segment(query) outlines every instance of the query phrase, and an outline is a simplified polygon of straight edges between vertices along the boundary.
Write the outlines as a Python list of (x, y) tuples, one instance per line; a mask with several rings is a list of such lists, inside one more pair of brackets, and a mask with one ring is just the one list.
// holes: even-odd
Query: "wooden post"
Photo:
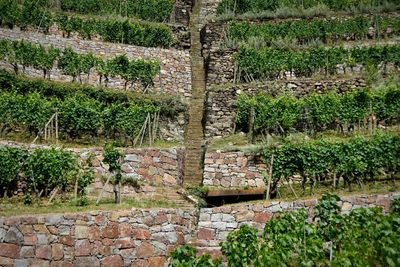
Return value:
[(272, 154), (270, 166), (268, 181), (267, 187), (267, 191), (266, 198), (269, 199), (270, 199), (270, 188), (272, 179), (273, 171), (274, 154)]
[(109, 175), (107, 179), (105, 184), (104, 184), (100, 193), (97, 199), (96, 204), (97, 205), (99, 205), (99, 203), (105, 190), (105, 188), (108, 184), (110, 180), (112, 175)]
[(48, 204), (51, 204), (52, 201), (56, 195), (59, 189), (59, 187), (57, 186), (52, 193), (48, 202)]
[(78, 195), (78, 178), (76, 178), (74, 188), (74, 195), (75, 201), (77, 199)]
[(292, 192), (295, 196), (297, 199), (298, 197), (295, 191), (290, 182), (290, 180), (291, 179), (287, 178), (286, 179), (290, 188)]
[(56, 111), (55, 116), (55, 126), (56, 130), (55, 128), (56, 132), (55, 131), (56, 138), (56, 143), (58, 144), (59, 135), (58, 134), (58, 111)]
[(254, 143), (254, 126), (255, 114), (255, 110), (253, 106), (252, 105), (250, 112), (249, 129), (249, 133), (248, 140), (249, 138), (249, 143), (252, 144)]
[(333, 188), (335, 191), (336, 187), (336, 182), (337, 178), (336, 175), (336, 171), (334, 171), (333, 178)]

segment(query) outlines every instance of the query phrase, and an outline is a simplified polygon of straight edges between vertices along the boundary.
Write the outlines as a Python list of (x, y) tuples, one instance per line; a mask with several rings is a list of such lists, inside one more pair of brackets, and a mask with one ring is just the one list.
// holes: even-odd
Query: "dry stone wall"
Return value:
[[(183, 181), (183, 177), (182, 168), (185, 150), (184, 148), (157, 149), (151, 148), (135, 149), (137, 148), (126, 148), (124, 151), (124, 159), (122, 169), (124, 176), (138, 181), (139, 186), (135, 187), (129, 184), (124, 185), (122, 189), (122, 197), (128, 197), (143, 198), (150, 199), (157, 194), (157, 187), (174, 188), (181, 185)], [(97, 196), (102, 188), (105, 181), (104, 176), (109, 175), (108, 166), (102, 163), (103, 157), (103, 152), (102, 148), (67, 148), (66, 150), (76, 154), (79, 157), (83, 159), (88, 157), (90, 153), (94, 155), (93, 164), (93, 169), (96, 175), (96, 180), (94, 184), (89, 187), (89, 194)], [(29, 145), (7, 141), (0, 141), (0, 146), (22, 147), (31, 150), (39, 148), (50, 148), (49, 146), (41, 145)], [(105, 189), (104, 197), (113, 197), (114, 194), (112, 185), (108, 185)], [(23, 195), (24, 191), (23, 182), (15, 194)]]
[(202, 0), (201, 4), (200, 17), (200, 25), (203, 26), (206, 24), (208, 19), (216, 15), (216, 13), (218, 5), (222, 0)]
[[(268, 202), (252, 204), (245, 204), (225, 206), (214, 208), (205, 208), (200, 210), (199, 220), (197, 230), (197, 239), (194, 243), (202, 253), (207, 252), (213, 255), (220, 255), (219, 243), (225, 240), (228, 234), (232, 231), (238, 229), (241, 225), (246, 224), (262, 230), (267, 222), (272, 218), (285, 211), (292, 211), (300, 209), (306, 209), (310, 219), (314, 214), (314, 208), (318, 201), (313, 199), (311, 200), (300, 200), (293, 202)], [(349, 213), (352, 209), (364, 207), (381, 207), (388, 213), (391, 202), (395, 197), (400, 197), (400, 192), (382, 195), (369, 195), (347, 196), (341, 197), (340, 205), (343, 213)]]
[[(189, 244), (197, 247), (201, 253), (208, 252), (214, 255), (220, 255), (220, 242), (226, 240), (227, 235), (245, 223), (261, 230), (270, 219), (286, 211), (294, 211), (300, 209), (306, 209), (311, 220), (314, 214), (314, 208), (318, 201), (313, 199), (289, 202), (268, 201), (246, 204), (229, 205), (215, 208), (202, 208), (199, 212), (193, 209), (136, 209), (110, 212), (106, 211), (97, 211), (74, 214), (64, 214), (40, 216), (25, 216), (5, 218), (0, 218), (0, 266), (72, 266), (130, 266), (134, 267), (145, 266), (159, 267), (167, 266), (170, 253), (179, 245)], [(341, 197), (340, 205), (343, 213), (347, 213), (356, 208), (367, 207), (381, 207), (387, 212), (393, 199), (400, 196), (400, 192), (379, 195), (365, 195), (345, 196)]]
[(182, 24), (188, 26), (189, 24), (190, 18), (190, 14), (192, 7), (192, 0), (176, 0), (174, 4), (174, 8), (173, 13), (171, 16), (171, 22), (173, 23), (177, 23)]
[(322, 93), (331, 90), (336, 90), (341, 93), (359, 88), (365, 88), (368, 84), (361, 78), (349, 79), (321, 80), (317, 81), (312, 79), (279, 81), (259, 83), (234, 85), (228, 85), (223, 88), (214, 87), (208, 91), (206, 116), (205, 136), (209, 138), (224, 137), (233, 134), (237, 109), (236, 103), (238, 96), (242, 93), (257, 94), (255, 93), (264, 92), (273, 95), (277, 95), (283, 92), (289, 92), (298, 97), (306, 96), (314, 92)]
[(250, 187), (265, 188), (264, 179), (261, 172), (265, 171), (267, 167), (263, 162), (261, 156), (250, 153), (238, 152), (210, 152), (206, 153), (205, 157), (203, 179), (203, 186), (214, 186), (231, 189), (236, 188)]
[(78, 266), (94, 267), (99, 266), (130, 266), (134, 267), (145, 266), (152, 266), (157, 267), (166, 266), (167, 257), (178, 245), (182, 245), (190, 241), (197, 224), (196, 210), (166, 209), (153, 210), (139, 209), (133, 209), (127, 211), (105, 212), (101, 211), (88, 213), (39, 216), (29, 216), (9, 218), (0, 218), (0, 266), (38, 266), (42, 267), (59, 266), (67, 267)]
[[(64, 49), (67, 47), (71, 47), (79, 53), (87, 53), (91, 52), (106, 59), (122, 54), (126, 54), (131, 59), (141, 58), (151, 60), (159, 60), (161, 69), (160, 74), (155, 78), (153, 90), (157, 92), (163, 92), (186, 97), (191, 97), (191, 72), (189, 51), (184, 50), (166, 49), (141, 47), (129, 45), (109, 43), (97, 41), (82, 40), (74, 38), (65, 38), (55, 35), (47, 35), (40, 33), (29, 32), (0, 28), (0, 39), (23, 40), (40, 44), (48, 47), (53, 46), (60, 49)], [(61, 74), (60, 70), (53, 69), (51, 79), (70, 82), (73, 78)], [(124, 82), (120, 79), (114, 79), (110, 78), (109, 87), (119, 88), (123, 88)], [(99, 76), (94, 71), (86, 82), (93, 85), (98, 85)], [(27, 74), (36, 77), (42, 77), (42, 72), (31, 69), (27, 69)]]

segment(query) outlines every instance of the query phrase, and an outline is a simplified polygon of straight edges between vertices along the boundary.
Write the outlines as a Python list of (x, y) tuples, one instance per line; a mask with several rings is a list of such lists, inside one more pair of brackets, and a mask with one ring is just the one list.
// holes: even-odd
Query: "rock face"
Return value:
[[(11, 240), (0, 239), (0, 266), (156, 266), (167, 266), (169, 254), (178, 246), (184, 244), (191, 244), (198, 247), (201, 252), (208, 252), (214, 255), (219, 255), (219, 243), (225, 240), (229, 233), (244, 224), (248, 224), (261, 230), (271, 218), (284, 211), (292, 211), (305, 208), (311, 218), (318, 200), (310, 199), (291, 202), (274, 202), (268, 201), (250, 204), (230, 205), (214, 208), (204, 208), (199, 211), (192, 209), (136, 209), (112, 212), (93, 212), (63, 215), (31, 216), (4, 218), (0, 219), (0, 234), (18, 230), (24, 241), (15, 243)], [(355, 208), (364, 207), (381, 207), (387, 212), (393, 199), (400, 196), (400, 192), (383, 195), (366, 195), (342, 197), (339, 203), (344, 214)], [(39, 242), (42, 238), (47, 242)]]

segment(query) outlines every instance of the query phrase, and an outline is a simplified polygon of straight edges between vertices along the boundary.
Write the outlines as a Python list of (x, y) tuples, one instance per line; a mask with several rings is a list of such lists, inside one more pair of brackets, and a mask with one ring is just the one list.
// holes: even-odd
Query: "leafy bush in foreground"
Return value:
[[(306, 210), (302, 209), (297, 211), (283, 213), (278, 217), (272, 218), (265, 226), (262, 237), (257, 236), (258, 230), (244, 224), (237, 230), (230, 233), (226, 241), (221, 243), (222, 252), (225, 257), (229, 266), (251, 266), (255, 267), (280, 266), (391, 266), (400, 266), (400, 218), (398, 213), (384, 214), (380, 208), (366, 208), (354, 209), (348, 214), (340, 214), (337, 202), (339, 197), (325, 194), (319, 201), (315, 209), (315, 216), (310, 223)], [(172, 255), (170, 267), (186, 266), (191, 267), (205, 267), (222, 266), (210, 260), (199, 263), (200, 258), (206, 258), (210, 256), (196, 257), (196, 250), (186, 246), (176, 250)]]

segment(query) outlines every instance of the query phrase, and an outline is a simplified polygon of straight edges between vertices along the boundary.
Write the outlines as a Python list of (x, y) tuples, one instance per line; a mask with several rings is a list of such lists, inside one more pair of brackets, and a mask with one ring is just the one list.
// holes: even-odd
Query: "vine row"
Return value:
[[(263, 40), (267, 45), (271, 45), (274, 40), (285, 39), (294, 39), (300, 44), (306, 44), (314, 40), (320, 40), (325, 43), (334, 42), (340, 40), (361, 40), (371, 38), (381, 38), (398, 35), (400, 32), (400, 18), (388, 16), (376, 16), (372, 17), (360, 16), (344, 19), (337, 18), (332, 19), (295, 20), (277, 23), (264, 23), (259, 25), (246, 22), (233, 22), (229, 25), (227, 35), (229, 39), (237, 42), (246, 43), (255, 38)], [(373, 32), (370, 31), (372, 26)]]
[(51, 81), (38, 78), (30, 78), (10, 73), (4, 70), (0, 70), (0, 92), (14, 92), (25, 95), (27, 94), (36, 92), (46, 98), (51, 98), (64, 99), (71, 96), (80, 95), (97, 101), (105, 105), (109, 105), (115, 103), (124, 104), (129, 103), (133, 103), (140, 106), (144, 106), (148, 104), (152, 104), (160, 108), (161, 115), (172, 117), (176, 116), (180, 112), (185, 111), (186, 107), (180, 100), (178, 97), (172, 97), (166, 94), (144, 94), (130, 91), (126, 92), (111, 89), (102, 87), (95, 87), (93, 86)]
[(361, 125), (366, 129), (374, 127), (380, 123), (388, 125), (398, 123), (400, 118), (400, 88), (393, 85), (382, 89), (374, 91), (366, 90), (359, 90), (348, 92), (342, 95), (335, 91), (324, 94), (315, 93), (305, 98), (299, 99), (289, 94), (284, 94), (275, 98), (262, 93), (255, 96), (250, 96), (243, 93), (238, 100), (238, 109), (236, 121), (238, 129), (248, 130), (250, 118), (251, 109), (254, 109), (254, 128), (256, 132), (260, 132), (277, 133), (285, 135), (294, 130), (301, 131), (306, 130), (314, 133), (330, 130), (340, 129), (345, 133), (354, 128)]
[(52, 190), (58, 187), (64, 192), (74, 179), (78, 179), (78, 184), (84, 183), (84, 188), (94, 180), (93, 172), (78, 172), (79, 166), (76, 156), (69, 152), (54, 148), (50, 149), (36, 149), (30, 153), (27, 149), (0, 146), (0, 191), (5, 195), (11, 195), (13, 190), (17, 189), (17, 184), (21, 177), (25, 178), (27, 189), (26, 193), (31, 192), (41, 193), (42, 196), (48, 196)]
[(301, 175), (303, 188), (307, 179), (311, 180), (312, 188), (316, 181), (320, 181), (342, 177), (352, 191), (351, 184), (355, 182), (362, 184), (363, 180), (374, 180), (382, 174), (394, 180), (400, 169), (400, 136), (395, 134), (378, 134), (369, 139), (364, 137), (355, 137), (347, 139), (341, 139), (335, 140), (323, 139), (300, 143), (290, 142), (277, 147), (269, 147), (264, 150), (265, 162), (269, 164), (273, 159), (272, 192), (276, 192), (278, 184), (283, 179), (287, 180), (295, 175)]
[(82, 38), (91, 39), (95, 36), (101, 37), (104, 41), (120, 43), (149, 47), (155, 47), (170, 48), (174, 43), (174, 38), (171, 30), (167, 25), (156, 23), (148, 23), (135, 21), (133, 22), (128, 19), (123, 20), (113, 19), (83, 18), (75, 15), (71, 15), (61, 12), (55, 13), (49, 12), (49, 1), (45, 0), (36, 1), (30, 0), (25, 0), (23, 6), (18, 5), (17, 1), (9, 0), (0, 0), (0, 26), (6, 26), (10, 28), (18, 25), (23, 31), (29, 27), (36, 27), (47, 33), (52, 25), (56, 24), (59, 29), (63, 31), (65, 35), (69, 37), (71, 33), (78, 33)]
[(268, 11), (275, 11), (278, 9), (283, 7), (288, 8), (298, 8), (307, 9), (324, 6), (332, 10), (337, 11), (350, 10), (356, 8), (369, 7), (373, 7), (382, 6), (389, 3), (391, 4), (395, 4), (398, 2), (395, 0), (363, 0), (359, 1), (347, 0), (337, 0), (333, 1), (329, 0), (271, 0), (267, 1), (263, 0), (222, 0), (219, 4), (217, 8), (217, 13), (220, 15), (226, 13), (242, 14), (249, 12), (258, 13)]
[(82, 14), (93, 14), (104, 15), (113, 14), (125, 17), (132, 17), (150, 21), (154, 21), (161, 22), (168, 21), (173, 10), (174, 0), (130, 0), (126, 1), (114, 0), (63, 0), (60, 7), (62, 11), (79, 13)]
[(325, 75), (337, 73), (340, 65), (345, 72), (347, 67), (352, 69), (358, 65), (366, 66), (381, 67), (384, 72), (389, 63), (394, 64), (397, 68), (400, 64), (400, 45), (386, 45), (384, 46), (358, 47), (347, 49), (340, 47), (335, 47), (329, 48), (321, 47), (295, 51), (293, 50), (264, 48), (260, 50), (244, 46), (238, 52), (234, 57), (237, 62), (241, 72), (241, 79), (248, 80), (270, 78), (278, 78), (288, 72), (300, 77), (308, 77), (316, 73), (323, 72)]
[(91, 53), (83, 54), (79, 54), (71, 48), (67, 48), (63, 51), (53, 47), (47, 49), (41, 45), (23, 41), (0, 40), (0, 59), (7, 62), (12, 65), (16, 74), (20, 72), (19, 66), (22, 66), (23, 73), (28, 66), (43, 71), (43, 77), (50, 79), (51, 71), (57, 62), (57, 67), (61, 70), (64, 75), (71, 76), (74, 83), (77, 79), (82, 83), (82, 76), (86, 74), (88, 78), (95, 69), (99, 75), (99, 86), (104, 81), (107, 87), (110, 77), (119, 77), (125, 81), (124, 86), (126, 90), (129, 83), (133, 89), (138, 81), (144, 89), (153, 85), (153, 80), (160, 70), (159, 62), (141, 59), (129, 60), (126, 55), (120, 55), (108, 60), (104, 60)]
[(400, 216), (400, 198), (396, 198), (392, 201), (390, 212), (383, 212), (382, 208), (356, 208), (345, 214), (339, 203), (340, 199), (337, 195), (324, 194), (318, 201), (312, 213), (308, 210), (303, 208), (295, 211), (285, 212), (268, 220), (262, 232), (258, 229), (247, 224), (241, 225), (239, 229), (232, 231), (220, 245), (225, 264), (222, 263), (222, 257), (216, 259), (209, 254), (200, 253), (193, 247), (186, 245), (177, 248), (171, 255), (171, 267), (187, 266), (196, 267), (221, 267), (227, 265), (231, 267), (251, 266), (258, 267), (291, 266), (397, 266), (399, 262), (400, 236), (398, 229)]
[(63, 99), (45, 98), (37, 93), (29, 93), (24, 95), (13, 92), (4, 92), (0, 94), (0, 133), (4, 135), (17, 131), (25, 133), (31, 136), (37, 136), (51, 116), (57, 111), (58, 113), (58, 123), (61, 135), (60, 139), (77, 141), (88, 136), (91, 140), (103, 136), (108, 139), (119, 140), (126, 143), (134, 141), (146, 119), (148, 113), (154, 113), (159, 111), (160, 108), (151, 103), (143, 105), (139, 105), (132, 103), (118, 103), (105, 105), (97, 101), (81, 95), (69, 96)]

